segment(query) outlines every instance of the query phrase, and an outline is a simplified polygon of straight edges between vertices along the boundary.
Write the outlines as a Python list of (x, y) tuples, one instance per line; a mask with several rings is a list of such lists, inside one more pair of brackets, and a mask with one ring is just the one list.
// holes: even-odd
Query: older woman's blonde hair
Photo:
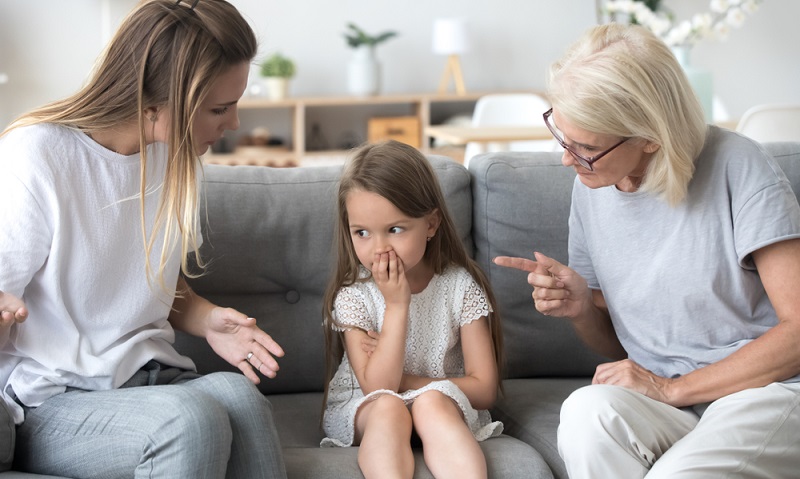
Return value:
[(573, 126), (596, 133), (645, 140), (659, 146), (648, 166), (640, 190), (658, 194), (673, 206), (684, 200), (695, 166), (695, 161), (704, 146), (707, 127), (702, 107), (683, 70), (668, 47), (648, 30), (640, 26), (628, 26), (613, 23), (592, 28), (569, 49), (562, 59), (551, 66), (548, 95), (554, 109)]
[[(141, 225), (148, 279), (155, 279), (163, 290), (171, 290), (175, 285), (165, 285), (163, 279), (165, 264), (179, 244), (181, 252), (182, 272), (191, 277), (186, 254), (193, 250), (197, 265), (204, 266), (198, 255), (197, 221), (198, 201), (197, 181), (200, 164), (194, 144), (192, 125), (200, 107), (216, 79), (235, 65), (252, 61), (257, 52), (257, 42), (254, 32), (234, 6), (224, 0), (143, 0), (125, 19), (99, 59), (91, 78), (76, 94), (22, 115), (3, 134), (15, 128), (41, 123), (53, 123), (82, 131), (88, 134), (117, 127), (128, 122), (137, 122), (140, 135), (141, 175)], [(169, 158), (154, 226), (145, 224), (144, 205), (147, 166), (146, 129), (152, 127), (151, 119), (145, 118), (145, 109), (162, 108), (170, 119), (167, 143)], [(160, 252), (160, 262), (154, 275), (148, 258), (154, 249)], [(164, 244), (154, 244), (160, 230), (164, 232)]]

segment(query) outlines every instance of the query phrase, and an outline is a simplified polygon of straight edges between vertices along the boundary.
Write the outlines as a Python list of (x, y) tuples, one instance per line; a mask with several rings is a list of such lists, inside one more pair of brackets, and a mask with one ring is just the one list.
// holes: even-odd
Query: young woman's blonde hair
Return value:
[[(189, 276), (188, 253), (193, 251), (198, 265), (204, 266), (198, 255), (197, 221), (198, 201), (197, 181), (200, 165), (193, 138), (192, 124), (200, 106), (217, 78), (234, 65), (252, 61), (257, 52), (257, 42), (253, 31), (234, 6), (223, 0), (147, 0), (140, 3), (125, 19), (99, 59), (87, 84), (72, 96), (27, 113), (13, 122), (3, 134), (15, 128), (42, 123), (53, 123), (82, 131), (90, 135), (97, 131), (112, 129), (128, 122), (137, 122), (140, 135), (141, 175), (140, 203), (142, 235), (145, 247), (145, 260), (148, 279), (155, 277), (162, 289), (172, 290), (162, 282), (165, 265), (178, 243), (181, 249), (182, 271)], [(151, 119), (145, 116), (146, 109), (158, 108), (170, 118), (167, 142), (169, 159), (155, 222), (148, 236), (144, 210), (147, 159), (146, 130), (152, 127)], [(153, 274), (149, 259), (161, 229), (165, 236), (157, 272)]]
[(440, 224), (436, 233), (427, 244), (423, 260), (432, 267), (436, 274), (440, 274), (451, 265), (464, 267), (484, 291), (493, 310), (488, 317), (494, 348), (495, 359), (502, 378), (503, 360), (503, 337), (496, 301), (489, 281), (475, 261), (471, 259), (459, 237), (454, 223), (450, 215), (436, 175), (428, 160), (417, 149), (396, 141), (390, 140), (385, 142), (361, 146), (346, 165), (339, 183), (337, 199), (337, 222), (335, 229), (336, 264), (334, 273), (328, 285), (323, 302), (323, 310), (326, 346), (326, 370), (325, 393), (344, 352), (341, 335), (334, 330), (335, 322), (333, 317), (334, 301), (339, 290), (358, 281), (360, 264), (352, 242), (346, 206), (346, 201), (350, 192), (359, 190), (374, 193), (385, 198), (405, 215), (414, 218), (421, 218), (433, 212), (438, 212)]
[(612, 23), (592, 28), (570, 48), (562, 59), (551, 66), (548, 89), (548, 96), (554, 109), (576, 127), (596, 133), (645, 140), (660, 146), (651, 159), (640, 190), (659, 195), (672, 205), (679, 204), (685, 197), (694, 171), (695, 161), (704, 146), (707, 128), (702, 107), (683, 70), (668, 47), (645, 27)]

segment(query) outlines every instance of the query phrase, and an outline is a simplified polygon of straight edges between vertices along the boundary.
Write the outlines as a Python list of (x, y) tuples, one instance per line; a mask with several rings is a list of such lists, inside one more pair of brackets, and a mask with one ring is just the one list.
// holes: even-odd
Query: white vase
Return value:
[(375, 57), (374, 48), (368, 45), (363, 45), (356, 48), (352, 57), (348, 65), (348, 89), (349, 93), (359, 96), (370, 96), (378, 94), (381, 86), (380, 83), (381, 78), (380, 65)]
[(267, 97), (271, 100), (276, 101), (282, 100), (288, 96), (288, 87), (289, 79), (281, 77), (266, 77), (265, 81)]
[(691, 64), (690, 59), (691, 46), (672, 46), (673, 53), (686, 74), (688, 79), (694, 90), (703, 108), (707, 124), (713, 122), (713, 84), (711, 72), (695, 66)]

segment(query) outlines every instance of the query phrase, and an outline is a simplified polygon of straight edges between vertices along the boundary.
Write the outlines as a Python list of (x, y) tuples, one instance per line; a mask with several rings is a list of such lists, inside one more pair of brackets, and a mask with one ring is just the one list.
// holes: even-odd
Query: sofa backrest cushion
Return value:
[(543, 316), (535, 310), (531, 296), (532, 289), (527, 283), (527, 273), (494, 265), (491, 260), (497, 256), (515, 256), (533, 259), (533, 252), (538, 251), (563, 263), (567, 263), (568, 220), (574, 171), (561, 165), (561, 154), (548, 152), (519, 153), (499, 152), (480, 155), (472, 159), (469, 166), (473, 179), (473, 238), (475, 242), (475, 258), (487, 274), (494, 288), (504, 329), (506, 360), (506, 376), (510, 378), (546, 376), (582, 376), (591, 375), (600, 358), (587, 350), (575, 335), (566, 320)]
[[(287, 355), (278, 361), (281, 368), (276, 379), (261, 381), (260, 390), (270, 393), (322, 391), (324, 376), (324, 344), (322, 332), (322, 300), (334, 261), (333, 234), (337, 182), (341, 172), (341, 166), (282, 168), (206, 165), (205, 170), (204, 197), (200, 200), (204, 242), (200, 254), (208, 263), (205, 275), (188, 282), (198, 294), (221, 306), (232, 307), (257, 319), (258, 325), (282, 346)], [(450, 210), (465, 245), (471, 249), (472, 205), (469, 174), (464, 167), (444, 157), (431, 156), (430, 160), (439, 178)], [(201, 373), (223, 370), (237, 370), (214, 354), (204, 339), (178, 333), (175, 346), (194, 360)]]
[[(576, 337), (567, 321), (542, 315), (534, 309), (526, 273), (497, 266), (490, 261), (495, 257), (503, 255), (533, 258), (533, 252), (538, 251), (567, 265), (568, 218), (575, 172), (561, 165), (561, 152), (511, 153), (500, 152), (480, 155), (472, 159), (469, 166), (473, 179), (473, 195), (475, 258), (487, 273), (494, 287), (504, 327), (508, 377), (567, 376), (592, 376), (597, 364), (606, 360), (588, 350)], [(796, 194), (800, 191), (800, 142), (765, 143), (765, 148), (778, 162), (786, 174)]]

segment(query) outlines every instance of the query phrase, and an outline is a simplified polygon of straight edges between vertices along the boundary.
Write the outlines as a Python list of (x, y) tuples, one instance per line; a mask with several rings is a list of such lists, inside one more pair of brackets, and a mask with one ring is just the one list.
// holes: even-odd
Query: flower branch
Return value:
[(614, 22), (618, 14), (626, 15), (630, 22), (640, 24), (649, 29), (669, 46), (693, 45), (702, 39), (709, 38), (720, 40), (726, 39), (732, 28), (738, 28), (743, 24), (747, 17), (757, 11), (762, 0), (711, 0), (709, 4), (709, 11), (693, 15), (691, 19), (676, 21), (674, 14), (662, 7), (660, 1), (620, 0), (610, 0), (605, 3), (604, 10)]

